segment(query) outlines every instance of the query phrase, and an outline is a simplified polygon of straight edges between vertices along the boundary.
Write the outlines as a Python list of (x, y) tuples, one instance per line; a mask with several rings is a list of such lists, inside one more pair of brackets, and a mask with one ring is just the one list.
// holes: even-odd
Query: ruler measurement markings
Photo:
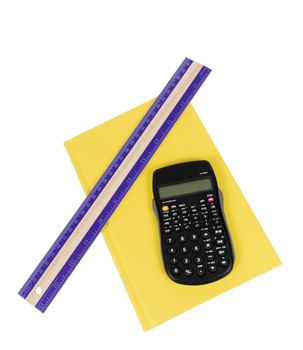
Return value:
[[(100, 178), (78, 210), (20, 291), (19, 294), (32, 303), (41, 311), (45, 311), (48, 306), (101, 230), (156, 150), (166, 136), (173, 125), (211, 71), (209, 69), (189, 59), (185, 59), (171, 79), (122, 147), (114, 159)], [(194, 76), (189, 76), (191, 71)], [(182, 92), (179, 87), (183, 88)], [(103, 191), (102, 196), (99, 195)]]
[(137, 140), (144, 131), (146, 127), (150, 122), (166, 99), (168, 97), (193, 61), (186, 58), (149, 109), (122, 147), (105, 172), (93, 188), (85, 200), (64, 229), (32, 274), (19, 293), (19, 294), (25, 298), (27, 297), (33, 287), (47, 268), (58, 252), (66, 242), (73, 231), (99, 195), (110, 178), (114, 173)]
[(181, 98), (202, 67), (199, 63), (193, 62), (177, 85), (175, 90), (173, 90), (156, 115), (145, 130), (141, 137), (130, 151), (115, 173), (108, 182), (100, 195), (94, 202), (70, 236), (65, 244), (58, 253), (27, 297), (26, 300), (35, 305), (41, 297), (41, 293), (37, 294), (37, 288), (45, 292), (55, 277), (84, 237), (89, 229), (97, 219), (104, 208), (117, 189), (122, 180), (120, 180), (125, 178), (140, 155), (151, 141), (154, 135), (160, 128), (164, 121), (175, 106), (175, 102)]
[(203, 67), (192, 83), (163, 124), (160, 129), (151, 142), (146, 150), (142, 154), (136, 164), (131, 171), (135, 176), (130, 177), (130, 172), (124, 181), (126, 185), (126, 188), (122, 183), (98, 219), (88, 232), (83, 240), (72, 254), (68, 261), (61, 270), (36, 306), (40, 311), (44, 312), (49, 304), (53, 299), (76, 266), (79, 262), (81, 258), (97, 236), (102, 228), (130, 188), (132, 184), (145, 166), (148, 159), (150, 159), (166, 136), (171, 128), (177, 120), (180, 115), (193, 97), (208, 75), (210, 71), (207, 67)]

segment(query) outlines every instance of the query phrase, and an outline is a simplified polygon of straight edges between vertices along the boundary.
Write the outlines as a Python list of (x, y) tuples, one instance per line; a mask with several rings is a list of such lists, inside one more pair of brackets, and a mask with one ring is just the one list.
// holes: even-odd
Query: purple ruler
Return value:
[(81, 205), (19, 292), (21, 296), (42, 312), (47, 308), (106, 223), (153, 155), (179, 117), (190, 102), (209, 74), (211, 70), (205, 66), (186, 58), (175, 73), (123, 146)]

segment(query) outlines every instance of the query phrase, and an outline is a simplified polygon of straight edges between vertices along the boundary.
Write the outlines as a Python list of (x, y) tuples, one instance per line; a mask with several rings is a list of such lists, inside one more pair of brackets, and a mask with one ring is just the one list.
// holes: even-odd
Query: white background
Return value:
[[(199, 348), (208, 349), (302, 349), (302, 282), (302, 175), (302, 90), (303, 72), (302, 37), (303, 27), (301, 1), (176, 1), (40, 1), (8, 1), (0, 1), (0, 44), (1, 192), (0, 309), (1, 349), (114, 349), (156, 349), (160, 348), (183, 349)], [(186, 55), (214, 69), (194, 100), (195, 107), (282, 260), (282, 266), (187, 312), (148, 332), (143, 332), (101, 235), (96, 241), (45, 314), (41, 314), (16, 294), (84, 197), (83, 192), (63, 145), (63, 141), (103, 122), (157, 95)]]

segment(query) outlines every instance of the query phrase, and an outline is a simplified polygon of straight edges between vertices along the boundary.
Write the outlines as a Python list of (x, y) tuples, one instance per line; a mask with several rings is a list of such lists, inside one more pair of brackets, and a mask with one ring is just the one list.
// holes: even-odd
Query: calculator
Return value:
[(222, 278), (231, 272), (234, 264), (234, 255), (231, 238), (223, 210), (223, 195), (218, 186), (214, 171), (209, 162), (205, 160), (177, 164), (158, 169), (153, 174), (153, 192), (154, 196), (153, 205), (159, 226), (163, 262), (167, 275), (175, 282), (188, 285), (198, 285), (213, 282)]

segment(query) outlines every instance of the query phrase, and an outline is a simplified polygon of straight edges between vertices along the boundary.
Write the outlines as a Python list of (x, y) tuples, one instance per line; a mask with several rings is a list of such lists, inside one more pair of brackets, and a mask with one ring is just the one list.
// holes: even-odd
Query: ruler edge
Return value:
[[(114, 162), (118, 159), (120, 155), (132, 140), (142, 125), (146, 120), (151, 111), (157, 104), (162, 95), (169, 86), (172, 81), (175, 80), (179, 69), (188, 61), (190, 61), (190, 64), (195, 61), (185, 58), (179, 67), (175, 72), (160, 94), (152, 104), (148, 110), (144, 115), (138, 124), (132, 132), (112, 161), (98, 180), (97, 182), (78, 209), (54, 243), (42, 259), (34, 271), (25, 283), (18, 294), (25, 299), (27, 298), (23, 294), (25, 288), (29, 288), (28, 294), (35, 288), (36, 284), (31, 288), (28, 286), (32, 281), (41, 265), (47, 259), (49, 254), (52, 253), (58, 242), (62, 239), (61, 235), (63, 234), (66, 229), (70, 225), (77, 215), (79, 210), (81, 209), (87, 198), (94, 190), (104, 178), (107, 172), (112, 166)], [(166, 135), (168, 134), (170, 130), (181, 115), (203, 83), (211, 71), (207, 66), (201, 65), (201, 67), (194, 79), (188, 87), (175, 106), (169, 115), (168, 115), (158, 131), (146, 147), (141, 155), (140, 155), (135, 164), (138, 162), (142, 155), (152, 143), (154, 139), (168, 118), (178, 106), (181, 100), (187, 93), (194, 83), (194, 82), (200, 74), (203, 69), (206, 70), (206, 75), (200, 85), (195, 92), (188, 103), (184, 107), (174, 123), (171, 126)], [(122, 181), (118, 188), (107, 204), (109, 204), (115, 196), (120, 189), (128, 175), (133, 169), (132, 167), (126, 177)], [(40, 298), (35, 307), (39, 304), (44, 295), (49, 290), (47, 289)], [(77, 262), (72, 269), (67, 278), (69, 277), (75, 267), (77, 266), (78, 262)], [(128, 152), (135, 146), (136, 142), (140, 139), (141, 135), (139, 137)], [(170, 93), (173, 91), (178, 84), (182, 77), (181, 77), (176, 85)], [(165, 138), (165, 136), (158, 146), (154, 152), (155, 152)], [(82, 239), (77, 247), (74, 251), (82, 244)], [(158, 112), (157, 111), (149, 123), (150, 123)], [(60, 290), (64, 283), (58, 288), (58, 292)], [(128, 191), (122, 196), (122, 200), (123, 199)], [(37, 279), (36, 283), (40, 280), (41, 276)], [(122, 161), (116, 169), (117, 170), (123, 161)], [(65, 243), (59, 248), (60, 251)], [(186, 68), (185, 72), (187, 71), (190, 65)], [(103, 214), (103, 210), (101, 211), (99, 215)], [(71, 255), (66, 262), (67, 264), (72, 254)], [(162, 104), (164, 103), (170, 94), (166, 98)], [(146, 130), (146, 126), (142, 132), (142, 133)], [(59, 271), (58, 276), (63, 268)], [(45, 271), (43, 271), (41, 275), (43, 275)], [(102, 190), (96, 198), (99, 196), (103, 189)], [(128, 153), (123, 157), (125, 158)], [(154, 155), (152, 154), (149, 159)], [(82, 238), (85, 239), (86, 235)], [(49, 287), (51, 288), (52, 282)], [(139, 176), (141, 172), (137, 175)], [(52, 297), (51, 301), (54, 299)], [(72, 234), (75, 228), (71, 233)], [(57, 252), (55, 256), (58, 254)]]
[[(79, 263), (83, 255), (79, 257), (81, 258), (72, 266), (70, 271), (66, 278), (62, 279), (60, 283), (56, 281), (56, 280), (61, 273), (61, 271), (66, 267), (64, 266), (69, 265), (69, 260), (74, 258), (73, 256), (82, 243), (86, 238), (90, 231), (95, 231), (94, 226), (98, 220), (98, 218), (89, 230), (85, 235), (77, 247), (73, 252), (57, 275), (46, 290), (39, 300), (34, 306), (41, 312), (45, 312), (47, 308), (53, 300), (65, 283), (65, 282)], [(211, 71), (208, 67), (202, 66), (200, 71), (194, 79), (192, 83), (188, 88), (170, 114), (170, 116), (177, 107), (178, 107), (179, 103), (182, 98), (194, 84), (200, 73), (204, 67), (205, 72), (202, 73), (203, 77), (200, 78), (202, 82), (201, 81), (200, 87), (207, 78)], [(125, 180), (124, 179), (115, 193), (111, 198), (107, 205), (110, 203), (115, 195), (119, 190)], [(48, 296), (50, 289), (54, 288), (57, 283), (59, 285), (49, 297)], [(95, 239), (99, 233), (98, 233), (87, 247), (85, 253)], [(174, 123), (172, 124), (170, 128), (166, 134), (167, 135), (179, 117), (178, 117)], [(160, 132), (162, 127), (165, 124), (163, 123), (161, 127), (155, 135), (153, 139), (157, 136), (158, 132)], [(184, 109), (189, 105), (187, 104), (182, 110), (181, 114), (179, 116), (183, 113)], [(198, 88), (193, 95), (191, 99), (192, 99), (199, 89)], [(140, 159), (145, 150), (141, 155), (136, 162), (137, 163)], [(105, 208), (104, 208), (99, 215), (102, 215)], [(123, 199), (128, 191), (122, 196), (122, 200)], [(162, 141), (161, 140), (158, 147), (161, 145)], [(134, 165), (130, 172), (132, 171), (135, 166)], [(165, 121), (169, 118), (169, 115)], [(151, 141), (149, 145), (153, 142)], [(139, 172), (138, 176), (141, 174)]]
[[(54, 284), (56, 277), (60, 274), (68, 277), (72, 271), (71, 269), (64, 269), (64, 267), (69, 265), (70, 259), (81, 243), (88, 236), (92, 228), (101, 216), (107, 217), (107, 219), (97, 232), (98, 235), (115, 210), (111, 211), (109, 216), (104, 213), (104, 209), (112, 199), (115, 194), (136, 164), (142, 153), (149, 148), (155, 135), (164, 127), (166, 121), (178, 105), (201, 71), (203, 65), (197, 62), (193, 62), (187, 69), (182, 77), (173, 88), (171, 92), (154, 117), (139, 137), (136, 143), (125, 157), (116, 171), (109, 180), (103, 190), (98, 196), (68, 239), (42, 274), (28, 295), (26, 299), (33, 307), (37, 305), (50, 286)], [(140, 171), (141, 173), (149, 161), (146, 161), (145, 165)], [(87, 249), (83, 249), (83, 257)], [(127, 192), (132, 187), (128, 186)], [(160, 144), (153, 152), (155, 153)], [(146, 119), (144, 114), (142, 119)], [(90, 246), (94, 240), (92, 240), (89, 245)], [(180, 117), (181, 113), (177, 115)]]
[[(120, 155), (130, 142), (136, 133), (140, 129), (140, 125), (144, 123), (153, 109), (158, 103), (164, 93), (180, 72), (186, 66), (187, 66), (181, 77), (178, 81), (179, 82), (182, 77), (189, 67), (194, 61), (186, 57), (174, 73), (161, 92), (146, 112), (138, 124), (124, 143), (119, 151), (115, 156), (103, 174), (102, 174), (76, 211), (54, 242), (40, 261), (32, 273), (26, 281), (18, 293), (22, 298), (26, 299), (42, 276), (55, 257), (58, 253), (53, 257), (44, 270), (42, 268), (42, 267), (49, 256), (59, 244), (60, 246), (59, 250), (61, 250), (70, 236), (72, 235), (75, 229), (82, 220), (86, 213), (82, 217), (78, 224), (72, 229), (67, 238), (63, 236), (67, 235), (65, 232), (72, 224), (78, 215), (78, 212), (81, 211), (88, 197), (93, 194), (93, 193), (103, 180), (105, 179), (107, 170), (112, 167), (112, 166)], [(42, 269), (43, 271), (37, 279), (35, 276), (36, 274), (41, 272)], [(134, 147), (138, 140), (137, 139), (128, 152)], [(90, 206), (90, 207), (101, 193), (103, 189), (103, 187), (101, 191), (98, 195)], [(60, 245), (60, 240), (64, 239), (63, 245)], [(165, 99), (163, 104), (169, 96), (173, 90), (169, 94)], [(28, 286), (32, 283), (34, 283), (33, 287)], [(121, 162), (118, 167), (114, 170), (116, 171), (120, 166)], [(153, 114), (152, 121), (155, 115)]]

